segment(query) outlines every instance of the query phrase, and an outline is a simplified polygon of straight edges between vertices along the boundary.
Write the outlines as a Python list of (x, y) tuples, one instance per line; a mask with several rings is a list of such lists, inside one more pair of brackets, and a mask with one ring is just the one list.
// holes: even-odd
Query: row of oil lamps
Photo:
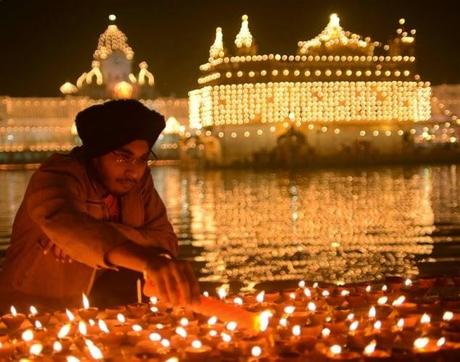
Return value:
[[(105, 309), (90, 307), (88, 298), (83, 294), (83, 308), (51, 312), (39, 311), (32, 305), (27, 313), (19, 313), (12, 305), (10, 313), (1, 316), (0, 333), (0, 360), (79, 361), (105, 360), (198, 361), (207, 360), (250, 361), (387, 361), (400, 360), (455, 361), (460, 359), (460, 278), (409, 279), (389, 278), (382, 282), (341, 286), (300, 281), (297, 288), (274, 292), (264, 292), (230, 295), (225, 288), (217, 288), (217, 302), (210, 302), (196, 314), (193, 308), (168, 308), (153, 296), (148, 303), (139, 303)], [(209, 297), (205, 291), (203, 301)], [(250, 325), (254, 328), (242, 328)]]

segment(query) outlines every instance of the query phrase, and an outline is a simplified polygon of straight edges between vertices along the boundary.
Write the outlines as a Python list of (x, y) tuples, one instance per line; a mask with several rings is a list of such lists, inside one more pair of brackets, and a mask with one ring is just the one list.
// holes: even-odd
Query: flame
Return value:
[(109, 330), (107, 325), (105, 321), (100, 319), (98, 321), (98, 326), (101, 331), (107, 334), (109, 333)]
[(336, 344), (337, 345), (332, 345), (330, 348), (330, 352), (335, 355), (336, 354), (340, 354), (342, 352), (342, 348), (341, 346)]
[(71, 355), (66, 357), (66, 362), (80, 362), (80, 360), (78, 358)]
[(56, 352), (61, 352), (63, 348), (62, 344), (58, 341), (55, 341), (53, 344), (53, 351)]
[(259, 303), (263, 303), (264, 301), (265, 295), (265, 291), (262, 290), (262, 291), (258, 293), (256, 297), (256, 301)]
[(36, 307), (32, 305), (31, 307), (30, 305), (29, 311), (30, 309), (30, 313), (33, 317), (34, 316), (38, 314), (38, 311)]
[(400, 306), (403, 302), (404, 304), (405, 298), (406, 300), (405, 296), (402, 295), (398, 297), (398, 298), (393, 301), (392, 305), (395, 306)]
[(445, 311), (443, 314), (442, 319), (445, 321), (449, 321), (453, 319), (454, 315), (454, 313), (450, 311)]
[(295, 300), (296, 298), (296, 293), (292, 292), (290, 294), (289, 292), (289, 297), (291, 300)]
[(385, 284), (384, 284), (381, 289), (382, 291), (386, 292), (388, 289), (387, 285)]
[(216, 316), (211, 316), (208, 320), (208, 324), (211, 325), (212, 325), (216, 324), (218, 319), (217, 318)]
[(73, 313), (68, 309), (66, 309), (66, 313), (67, 317), (70, 322), (74, 321), (75, 317)]
[(156, 326), (157, 329), (163, 329), (164, 327), (164, 325), (160, 323), (157, 323)]
[(117, 316), (117, 320), (118, 320), (120, 324), (124, 324), (126, 322), (126, 318), (125, 317), (122, 313), (118, 313)]
[(326, 297), (330, 296), (330, 292), (327, 290), (323, 290), (322, 292), (322, 296), (325, 297)]
[(378, 297), (377, 304), (382, 305), (386, 304), (388, 300), (388, 297), (387, 296), (383, 296), (379, 298)]
[(82, 295), (82, 304), (84, 309), (88, 309), (90, 305), (89, 302), (88, 298), (87, 297), (83, 292)]
[(154, 296), (153, 296), (151, 297), (150, 298), (150, 303), (156, 305), (158, 302), (158, 298)]
[(217, 288), (217, 293), (219, 297), (221, 300), (225, 299), (228, 293), (228, 285), (222, 285), (221, 287)]
[(151, 306), (150, 309), (151, 312), (155, 313), (159, 312), (159, 309), (155, 306)]
[(63, 325), (60, 329), (57, 335), (59, 339), (66, 337), (70, 331), (71, 327), (71, 324), (69, 323), (64, 325)]
[(319, 284), (318, 282), (314, 282), (312, 286), (314, 288), (318, 288)]
[(442, 347), (446, 342), (446, 338), (444, 337), (442, 337), (438, 339), (436, 344), (437, 344), (438, 347)]
[(420, 321), (420, 323), (425, 324), (427, 324), (431, 322), (431, 320), (430, 316), (426, 313), (424, 313), (421, 318)]
[(90, 326), (94, 326), (96, 324), (94, 320), (93, 319), (89, 319), (88, 322)]
[(302, 280), (298, 282), (298, 287), (302, 289), (303, 288), (304, 288), (306, 284), (304, 280)]
[(222, 340), (225, 342), (229, 343), (232, 339), (232, 338), (229, 334), (225, 333), (221, 333)]
[(169, 358), (164, 362), (179, 362), (179, 359), (177, 357), (174, 356)]
[(181, 318), (179, 323), (183, 326), (185, 327), (186, 326), (189, 324), (189, 320), (187, 318), (183, 317), (184, 318)]
[(215, 337), (216, 337), (218, 333), (217, 332), (216, 330), (210, 330), (209, 333), (210, 336)]
[(101, 350), (90, 340), (85, 340), (85, 343), (92, 357), (93, 358), (97, 360), (101, 360), (104, 358)]
[(43, 328), (42, 323), (38, 320), (36, 320), (34, 324), (35, 324), (35, 328), (37, 329), (41, 329)]
[(380, 320), (377, 320), (373, 325), (374, 329), (379, 330), (381, 329), (382, 324)]
[(354, 320), (355, 316), (354, 313), (350, 313), (348, 314), (346, 319), (350, 321)]
[(39, 343), (35, 343), (30, 346), (29, 353), (36, 356), (40, 355), (43, 349), (43, 345)]
[(328, 337), (331, 333), (330, 329), (326, 327), (327, 328), (323, 328), (321, 332), (322, 336), (324, 337)]
[(197, 348), (202, 348), (202, 342), (199, 340), (193, 340), (191, 344), (193, 348), (199, 349)]
[(233, 304), (239, 305), (243, 305), (243, 299), (240, 297), (235, 297), (233, 301), (235, 303)]
[(28, 329), (24, 331), (21, 336), (23, 341), (28, 342), (32, 341), (34, 337), (34, 334), (32, 330), (30, 329)]
[(342, 290), (341, 292), (341, 296), (348, 296), (350, 293), (350, 291), (345, 289), (346, 290)]
[(170, 341), (167, 339), (162, 339), (160, 343), (161, 343), (163, 347), (168, 348), (170, 347)]
[(370, 317), (368, 318), (375, 318), (376, 316), (376, 309), (373, 305), (369, 310), (368, 316)]
[(251, 354), (253, 357), (257, 357), (261, 356), (262, 352), (262, 348), (259, 346), (253, 346), (251, 350)]
[(87, 327), (85, 322), (83, 321), (79, 321), (78, 328), (78, 329), (80, 333), (80, 334), (85, 335), (87, 334)]
[(315, 312), (317, 308), (316, 304), (313, 302), (309, 302), (307, 305), (307, 309), (311, 312)]
[(208, 297), (209, 297), (209, 292), (207, 291), (203, 291), (202, 295), (203, 293), (203, 296)]
[(279, 321), (279, 325), (284, 326), (282, 327), (287, 327), (287, 319), (285, 318), (281, 318)]
[(13, 316), (17, 316), (17, 311), (15, 307), (13, 306), (11, 306), (10, 309), (11, 313)]
[(132, 326), (132, 330), (136, 332), (140, 332), (143, 328), (139, 324), (135, 324), (133, 325)]
[(309, 298), (310, 298), (312, 294), (311, 293), (310, 289), (309, 288), (305, 288), (303, 291), (304, 295)]
[(288, 305), (289, 306), (287, 306), (284, 308), (284, 312), (287, 314), (291, 314), (295, 311), (295, 307), (293, 306)]
[(402, 330), (404, 327), (405, 322), (403, 318), (400, 318), (397, 323), (397, 327)]
[(160, 334), (155, 332), (154, 332), (149, 335), (149, 339), (154, 342), (158, 342), (161, 341), (162, 338)]
[(186, 338), (187, 336), (187, 331), (182, 327), (177, 327), (175, 330), (176, 334), (180, 335), (181, 337)]
[(427, 346), (429, 342), (429, 338), (427, 337), (418, 337), (414, 342), (414, 347), (418, 349), (422, 349), (426, 347)]
[(404, 284), (407, 288), (408, 287), (412, 286), (413, 283), (412, 283), (411, 279), (407, 278), (404, 282)]
[(265, 331), (268, 327), (270, 319), (273, 315), (271, 311), (267, 310), (262, 312), (261, 312), (259, 316), (258, 317), (258, 330), (261, 331)]
[(292, 334), (295, 336), (300, 336), (301, 332), (301, 328), (300, 325), (294, 325), (292, 328)]
[(373, 340), (365, 347), (364, 352), (364, 354), (368, 355), (373, 354), (376, 348), (376, 342), (377, 341)]
[(237, 327), (237, 323), (235, 321), (231, 321), (227, 323), (226, 328), (231, 331), (234, 331)]
[(354, 321), (350, 324), (349, 329), (349, 331), (355, 331), (358, 327), (359, 326), (359, 322), (358, 321)]
[(365, 291), (369, 293), (371, 290), (372, 289), (371, 285), (368, 285), (365, 289)]

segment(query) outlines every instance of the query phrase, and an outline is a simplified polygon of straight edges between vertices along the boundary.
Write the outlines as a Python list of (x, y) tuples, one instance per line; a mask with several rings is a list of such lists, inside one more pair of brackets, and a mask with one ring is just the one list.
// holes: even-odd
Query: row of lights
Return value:
[(36, 152), (46, 152), (65, 151), (69, 151), (76, 146), (69, 144), (65, 145), (47, 144), (41, 145), (33, 145), (29, 146), (19, 145), (0, 145), (0, 152), (25, 152), (29, 151)]

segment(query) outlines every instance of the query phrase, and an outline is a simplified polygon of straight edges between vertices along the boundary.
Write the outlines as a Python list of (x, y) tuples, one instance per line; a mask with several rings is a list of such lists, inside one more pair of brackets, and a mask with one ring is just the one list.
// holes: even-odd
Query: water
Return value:
[[(304, 278), (344, 283), (374, 279), (395, 274), (409, 276), (421, 274), (455, 273), (459, 269), (460, 253), (460, 166), (442, 166), (386, 167), (371, 169), (316, 170), (291, 173), (287, 172), (231, 170), (207, 171), (182, 170), (173, 166), (152, 169), (156, 187), (166, 204), (171, 222), (180, 239), (181, 256), (192, 261), (201, 281), (205, 283), (235, 283), (249, 290), (257, 284), (274, 285)], [(1, 171), (0, 179), (0, 248), (6, 248), (13, 219), (32, 171)]]

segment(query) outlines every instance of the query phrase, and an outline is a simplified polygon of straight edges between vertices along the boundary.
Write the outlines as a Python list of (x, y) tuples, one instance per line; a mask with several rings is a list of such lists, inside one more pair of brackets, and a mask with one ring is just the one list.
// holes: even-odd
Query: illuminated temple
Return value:
[[(136, 67), (134, 61), (134, 52), (127, 42), (127, 36), (112, 22), (101, 35), (89, 69), (76, 78), (74, 83), (66, 82), (60, 87), (61, 97), (0, 97), (0, 163), (27, 163), (40, 162), (50, 153), (68, 151), (78, 144), (74, 123), (75, 115), (81, 110), (93, 104), (102, 102), (109, 99), (135, 98), (140, 100), (146, 105), (164, 114), (167, 120), (167, 127), (158, 143), (156, 152), (162, 158), (176, 158), (178, 135), (183, 132), (188, 122), (188, 99), (168, 97), (159, 97), (155, 88), (155, 79), (146, 61), (141, 61)], [(110, 20), (116, 20), (112, 14)]]
[(416, 142), (424, 135), (449, 141), (457, 142), (450, 124), (441, 127), (448, 129), (435, 136), (431, 116), (431, 84), (420, 79), (415, 68), (416, 59), (414, 51), (416, 30), (405, 29), (405, 19), (399, 19), (399, 26), (392, 40), (384, 44), (344, 30), (337, 15), (332, 14), (327, 25), (321, 33), (310, 40), (298, 42), (296, 54), (258, 54), (256, 42), (250, 30), (247, 15), (243, 16), (241, 28), (234, 41), (235, 52), (230, 54), (225, 45), (223, 31), (220, 27), (216, 29), (215, 41), (210, 48), (208, 62), (200, 66), (201, 75), (198, 81), (198, 88), (189, 93), (190, 123), (193, 128), (200, 129), (201, 136), (219, 139), (223, 162), (230, 163), (245, 160), (254, 160), (259, 153), (272, 153), (283, 148), (287, 141), (294, 139), (292, 147), (300, 157), (321, 156), (333, 156), (340, 153), (359, 153), (391, 155), (404, 152), (407, 141)]

